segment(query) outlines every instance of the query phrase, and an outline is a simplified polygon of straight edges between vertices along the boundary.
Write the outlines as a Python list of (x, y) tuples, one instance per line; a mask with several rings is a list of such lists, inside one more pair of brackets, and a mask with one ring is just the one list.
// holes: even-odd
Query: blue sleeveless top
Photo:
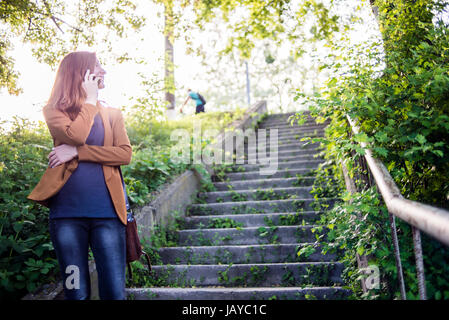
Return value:
[[(100, 163), (80, 161), (68, 180), (58, 193), (51, 198), (49, 203), (50, 213), (50, 219), (59, 218), (118, 218), (113, 203), (105, 182), (102, 164)], [(94, 122), (89, 135), (85, 143), (89, 145), (103, 146), (104, 142), (104, 127), (99, 113), (94, 117)]]

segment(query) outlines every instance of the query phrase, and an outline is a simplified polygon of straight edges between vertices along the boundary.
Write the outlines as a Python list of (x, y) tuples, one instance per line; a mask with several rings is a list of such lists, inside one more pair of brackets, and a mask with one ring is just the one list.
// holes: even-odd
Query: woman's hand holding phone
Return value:
[(91, 74), (89, 69), (87, 69), (82, 86), (86, 93), (86, 103), (90, 103), (91, 104), (96, 105), (98, 98), (98, 81), (93, 73)]

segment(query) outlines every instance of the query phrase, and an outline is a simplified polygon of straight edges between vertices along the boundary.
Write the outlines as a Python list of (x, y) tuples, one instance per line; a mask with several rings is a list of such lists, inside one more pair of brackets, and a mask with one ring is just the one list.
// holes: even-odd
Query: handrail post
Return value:
[[(357, 189), (354, 182), (349, 175), (346, 165), (343, 161), (340, 165), (342, 170), (346, 186), (347, 191), (348, 191), (352, 194), (356, 193)], [(368, 261), (366, 256), (364, 255), (360, 255), (356, 252), (356, 258), (359, 269), (363, 269), (368, 267)], [(360, 279), (361, 287), (364, 294), (366, 294), (368, 291), (366, 284), (364, 278)], [(356, 213), (359, 219), (361, 219), (362, 218), (359, 213)], [(352, 203), (352, 199), (348, 202)]]
[(418, 280), (418, 284), (420, 300), (427, 300), (426, 288), (425, 283), (425, 277), (423, 260), (423, 256), (421, 240), (421, 235), (419, 230), (413, 226), (412, 227), (413, 241), (414, 245), (414, 249), (416, 265), (416, 271)]
[(405, 283), (403, 273), (402, 265), (400, 255), (400, 250), (399, 245), (395, 220), (395, 216), (391, 213), (389, 211), (389, 218), (390, 222), (391, 232), (393, 243), (395, 258), (396, 266), (398, 275), (398, 279), (400, 288), (401, 298), (403, 300), (407, 300), (406, 298)]

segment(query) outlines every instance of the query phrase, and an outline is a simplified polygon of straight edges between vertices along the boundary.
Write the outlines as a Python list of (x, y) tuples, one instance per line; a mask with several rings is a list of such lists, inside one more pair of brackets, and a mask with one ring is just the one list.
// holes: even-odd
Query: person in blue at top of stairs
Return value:
[(184, 103), (180, 109), (181, 114), (182, 112), (182, 108), (186, 105), (189, 100), (190, 99), (194, 100), (196, 104), (196, 110), (195, 114), (197, 114), (201, 112), (205, 112), (204, 106), (206, 103), (205, 99), (202, 96), (202, 95), (189, 89), (188, 90), (188, 95)]

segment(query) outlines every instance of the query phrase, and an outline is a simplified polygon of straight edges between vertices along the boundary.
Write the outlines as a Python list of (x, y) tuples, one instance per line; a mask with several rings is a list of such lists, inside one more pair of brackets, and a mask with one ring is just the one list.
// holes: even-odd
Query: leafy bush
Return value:
[(0, 170), (0, 298), (18, 298), (26, 292), (35, 290), (39, 285), (43, 283), (42, 279), (52, 280), (56, 273), (56, 262), (48, 231), (48, 209), (31, 202), (25, 198), (38, 182), (43, 171), (47, 166), (47, 156), (51, 149), (51, 139), (44, 124), (33, 124), (24, 119), (14, 118), (9, 132), (0, 128), (0, 151), (1, 157)]
[[(333, 55), (323, 67), (329, 69), (335, 76), (328, 81), (326, 88), (309, 99), (311, 113), (320, 120), (329, 119), (330, 123), (326, 130), (326, 138), (311, 140), (322, 142), (328, 159), (348, 165), (350, 176), (356, 177), (367, 170), (357, 165), (364, 152), (359, 142), (368, 143), (378, 158), (384, 162), (403, 195), (407, 198), (449, 209), (449, 163), (446, 158), (449, 153), (449, 62), (449, 28), (443, 21), (434, 21), (434, 14), (443, 12), (447, 5), (440, 1), (397, 1), (377, 0), (376, 4), (379, 8), (379, 21), (383, 37), (383, 43), (367, 41), (357, 46), (345, 46), (337, 42), (333, 44)], [(395, 298), (399, 296), (399, 291), (386, 211), (377, 194), (365, 181), (355, 181), (361, 192), (351, 198), (353, 203), (338, 206), (324, 218), (335, 227), (331, 232), (333, 239), (345, 247), (352, 256), (347, 256), (349, 274), (357, 273), (354, 256), (356, 252), (367, 254), (379, 265), (382, 276), (388, 285), (378, 292), (380, 298)], [(449, 277), (442, 271), (447, 269), (447, 257), (449, 249), (423, 234), (423, 247), (428, 297), (436, 299), (449, 298)], [(398, 230), (401, 247), (401, 255), (406, 281), (406, 289), (409, 298), (417, 298), (418, 294), (410, 227), (398, 221)], [(353, 136), (345, 115), (356, 120), (362, 132)], [(354, 215), (357, 210), (362, 216), (364, 221), (358, 221)], [(335, 173), (342, 179), (341, 171)], [(307, 97), (299, 93), (298, 98)], [(300, 120), (301, 114), (295, 118)]]

